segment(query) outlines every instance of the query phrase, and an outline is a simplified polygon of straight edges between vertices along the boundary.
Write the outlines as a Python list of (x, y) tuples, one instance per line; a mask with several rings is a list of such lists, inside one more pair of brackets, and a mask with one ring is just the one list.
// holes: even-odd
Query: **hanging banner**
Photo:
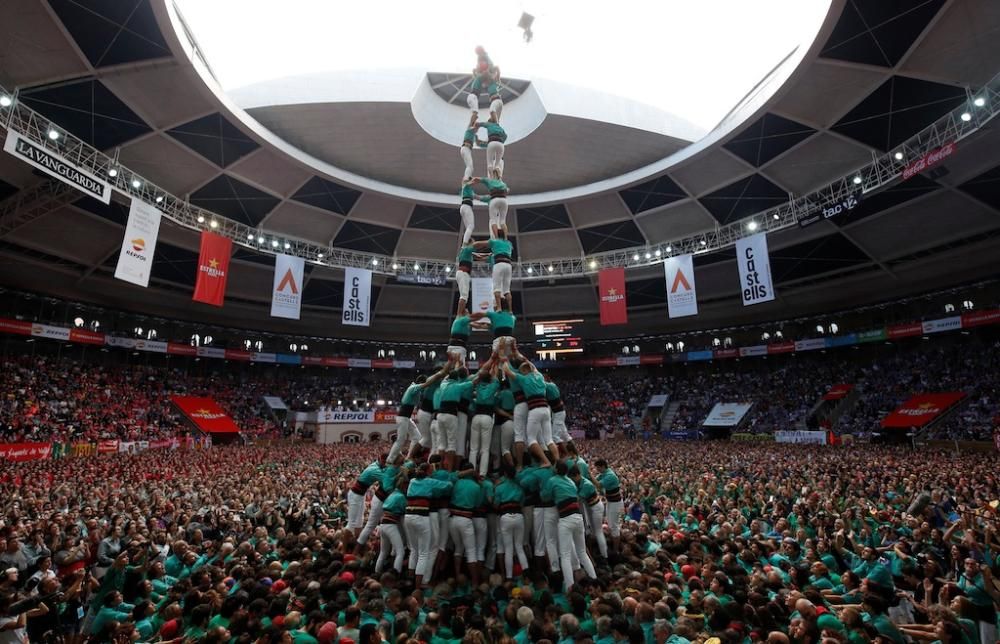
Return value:
[(601, 326), (627, 324), (627, 306), (625, 288), (625, 269), (620, 267), (601, 270), (598, 275), (599, 287), (600, 322)]
[(195, 289), (193, 297), (194, 301), (201, 302), (219, 307), (223, 307), (232, 245), (232, 241), (225, 237), (204, 231), (201, 234), (201, 242)]
[(726, 427), (730, 427), (738, 425), (752, 405), (752, 403), (716, 403), (703, 423), (703, 426)]
[(342, 312), (342, 321), (345, 325), (370, 327), (371, 271), (366, 269), (346, 268)]
[(946, 392), (945, 393), (923, 394), (914, 396), (894, 411), (881, 420), (882, 428), (898, 428), (923, 427), (939, 417), (950, 409), (965, 397), (965, 392)]
[(0, 461), (20, 462), (47, 459), (51, 456), (52, 446), (50, 443), (7, 443), (5, 444), (0, 444)]
[(286, 405), (283, 400), (279, 397), (273, 396), (262, 396), (263, 400), (268, 407), (273, 410), (286, 410), (288, 409)]
[(158, 209), (138, 199), (132, 199), (129, 214), (114, 278), (144, 287), (148, 286), (162, 214)]
[(814, 444), (823, 445), (827, 444), (827, 436), (825, 431), (789, 430), (791, 431), (774, 431), (774, 441), (780, 443), (803, 444)]
[(171, 400), (185, 416), (189, 418), (203, 433), (238, 433), (239, 429), (231, 417), (210, 397), (178, 396), (171, 396)]
[(823, 400), (839, 400), (847, 397), (854, 388), (854, 384), (843, 383), (845, 384), (839, 384), (833, 385), (827, 393), (822, 396)]
[(774, 300), (774, 294), (769, 263), (767, 241), (765, 232), (737, 240), (736, 245), (737, 257), (743, 304), (747, 306)]
[(902, 180), (907, 180), (916, 174), (923, 172), (938, 164), (953, 154), (957, 147), (957, 143), (951, 142), (929, 152), (920, 158), (908, 165), (902, 172)]
[(478, 312), (483, 313), (494, 310), (494, 302), (492, 284), (491, 278), (484, 278), (474, 277), (471, 281), (471, 301), (470, 312)]
[(13, 130), (8, 130), (4, 150), (17, 158), (92, 197), (106, 204), (110, 203), (111, 187), (107, 182), (84, 170), (53, 151), (37, 145)]
[(271, 310), (271, 317), (299, 320), (302, 298), (304, 258), (278, 254), (275, 257), (275, 270), (273, 282)]
[(691, 253), (679, 256), (667, 258), (663, 263), (665, 273), (667, 293), (668, 317), (673, 318), (695, 315), (698, 313), (695, 281)]

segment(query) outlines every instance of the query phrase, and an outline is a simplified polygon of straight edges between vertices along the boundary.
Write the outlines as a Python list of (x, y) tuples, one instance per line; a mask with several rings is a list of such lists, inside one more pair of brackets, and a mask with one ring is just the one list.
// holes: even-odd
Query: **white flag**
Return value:
[(667, 294), (668, 316), (672, 318), (697, 315), (698, 311), (697, 307), (696, 288), (693, 269), (692, 254), (687, 254), (668, 258), (663, 262), (665, 273)]
[(162, 213), (153, 206), (138, 199), (132, 199), (122, 245), (114, 277), (144, 287), (148, 286)]
[(468, 308), (471, 313), (483, 313), (494, 310), (494, 302), (492, 278), (472, 278), (470, 301)]
[(774, 292), (770, 270), (766, 234), (760, 233), (755, 235), (737, 240), (736, 245), (737, 256), (743, 304), (746, 306), (774, 300)]
[(342, 322), (346, 325), (370, 327), (371, 271), (366, 269), (348, 268), (345, 271), (345, 280), (342, 313)]
[(299, 320), (302, 299), (304, 259), (277, 253), (276, 258), (272, 294), (271, 316), (275, 317)]

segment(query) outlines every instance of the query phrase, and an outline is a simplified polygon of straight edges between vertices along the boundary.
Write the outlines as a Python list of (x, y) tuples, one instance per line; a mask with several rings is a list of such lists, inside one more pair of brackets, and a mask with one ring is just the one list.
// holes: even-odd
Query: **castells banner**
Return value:
[(231, 417), (210, 397), (178, 396), (171, 396), (171, 401), (180, 409), (182, 413), (202, 431), (206, 433), (225, 434), (239, 433), (239, 429)]
[(945, 393), (922, 394), (912, 397), (881, 421), (882, 428), (901, 428), (922, 427), (930, 423), (951, 409), (963, 399), (966, 394), (962, 392), (943, 392)]

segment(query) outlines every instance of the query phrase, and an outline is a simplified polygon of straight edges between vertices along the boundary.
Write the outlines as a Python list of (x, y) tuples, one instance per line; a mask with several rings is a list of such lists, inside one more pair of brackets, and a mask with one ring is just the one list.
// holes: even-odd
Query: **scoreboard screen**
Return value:
[(584, 350), (582, 340), (575, 330), (576, 325), (582, 323), (583, 319), (543, 321), (534, 322), (536, 352), (539, 358), (553, 360), (563, 354), (582, 354)]

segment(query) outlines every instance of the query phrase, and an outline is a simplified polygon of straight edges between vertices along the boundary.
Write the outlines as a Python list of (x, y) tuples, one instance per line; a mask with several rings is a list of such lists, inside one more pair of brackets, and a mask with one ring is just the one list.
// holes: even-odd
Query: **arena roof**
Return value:
[[(813, 43), (799, 50), (713, 132), (688, 146), (691, 136), (641, 133), (647, 145), (629, 159), (593, 152), (604, 164), (570, 165), (563, 180), (547, 184), (530, 167), (560, 165), (577, 154), (568, 137), (580, 115), (553, 118), (551, 131), (531, 131), (511, 147), (510, 183), (533, 186), (536, 198), (515, 200), (508, 221), (522, 259), (583, 258), (603, 251), (643, 249), (688, 236), (704, 234), (845, 177), (969, 100), (1000, 68), (1000, 6), (989, 0), (926, 0), (892, 4), (876, 0), (837, 0)], [(365, 112), (396, 136), (409, 131), (437, 154), (401, 159), (423, 179), (390, 167), (369, 172), (364, 159), (344, 170), (335, 145), (310, 151), (295, 137), (293, 117), (261, 106), (244, 109), (217, 87), (166, 0), (11, 0), (0, 4), (0, 86), (18, 90), (20, 101), (172, 194), (266, 234), (382, 256), (449, 261), (454, 255), (459, 218), (438, 196), (459, 163), (454, 148), (435, 137), (434, 123), (417, 123), (412, 101), (371, 103), (360, 111), (318, 110), (316, 117), (343, 136)], [(844, 216), (806, 228), (790, 227), (768, 235), (778, 300), (746, 309), (740, 305), (733, 250), (726, 248), (696, 256), (700, 316), (667, 322), (661, 267), (640, 262), (628, 269), (629, 328), (590, 329), (595, 335), (696, 328), (775, 319), (930, 290), (994, 274), (1000, 243), (1000, 137), (992, 121), (961, 142), (956, 153), (933, 171), (887, 185)], [(155, 260), (152, 289), (144, 290), (111, 279), (128, 206), (76, 199), (52, 204), (11, 230), (0, 220), (1, 284), (178, 317), (326, 335), (350, 335), (352, 331), (332, 324), (341, 303), (342, 271), (310, 264), (302, 323), (267, 319), (272, 259), (252, 248), (237, 248), (225, 308), (219, 311), (189, 302), (198, 247), (197, 232), (165, 224)], [(424, 320), (446, 318), (454, 306), (453, 288), (405, 286), (386, 274), (376, 274), (373, 333), (437, 337)], [(523, 281), (516, 287), (515, 304), (528, 320), (575, 313), (593, 321), (598, 307), (594, 275)], [(0, 199), (20, 196), (45, 180), (8, 155), (0, 155)], [(609, 138), (622, 138), (631, 128), (608, 119), (587, 125), (607, 128)], [(433, 69), (421, 70), (418, 81), (436, 85)], [(539, 89), (539, 104), (559, 102)], [(432, 92), (441, 109), (454, 107)], [(372, 149), (392, 142), (372, 140)]]

